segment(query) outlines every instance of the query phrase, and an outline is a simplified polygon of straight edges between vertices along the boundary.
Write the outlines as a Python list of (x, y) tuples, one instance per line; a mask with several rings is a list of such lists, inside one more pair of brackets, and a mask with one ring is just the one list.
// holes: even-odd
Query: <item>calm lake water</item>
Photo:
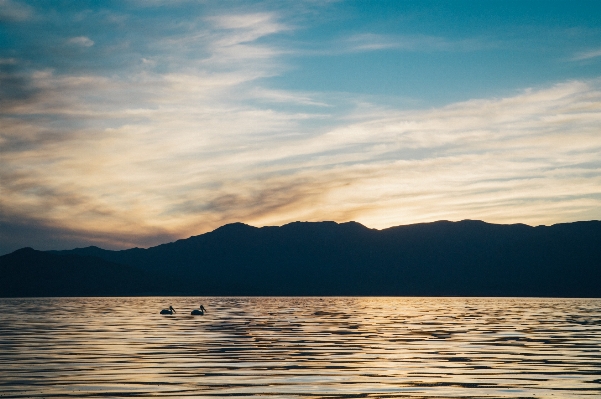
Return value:
[[(0, 299), (0, 394), (2, 398), (111, 397), (325, 397), (548, 398), (601, 398), (601, 299), (445, 298), (237, 298), (149, 297), (143, 298), (62, 298)], [(205, 316), (190, 316), (190, 310), (202, 304), (209, 310)], [(157, 313), (171, 304), (179, 313), (163, 317)]]

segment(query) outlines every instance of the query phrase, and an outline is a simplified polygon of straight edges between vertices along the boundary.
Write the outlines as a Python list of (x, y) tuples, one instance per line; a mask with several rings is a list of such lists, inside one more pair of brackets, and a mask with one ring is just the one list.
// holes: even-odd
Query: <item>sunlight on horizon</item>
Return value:
[[(2, 151), (0, 217), (4, 253), (23, 246), (52, 249), (95, 244), (109, 248), (144, 247), (208, 232), (226, 223), (241, 222), (256, 226), (281, 225), (295, 221), (357, 221), (372, 229), (439, 220), (478, 219), (493, 223), (549, 224), (601, 218), (601, 88), (598, 23), (587, 8), (557, 6), (542, 10), (516, 5), (495, 12), (495, 5), (441, 6), (456, 15), (454, 21), (423, 4), (298, 3), (289, 6), (264, 3), (169, 3), (77, 4), (70, 8), (36, 2), (7, 1), (0, 4), (4, 46), (0, 50), (0, 147)], [(570, 14), (570, 22), (552, 18)], [(529, 20), (536, 29), (524, 27)]]

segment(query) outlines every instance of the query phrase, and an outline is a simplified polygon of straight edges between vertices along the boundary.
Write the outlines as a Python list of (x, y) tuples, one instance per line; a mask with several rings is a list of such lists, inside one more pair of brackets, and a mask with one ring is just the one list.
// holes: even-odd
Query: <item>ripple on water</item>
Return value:
[[(56, 298), (0, 299), (0, 394), (4, 398), (39, 397), (222, 397), (415, 397), (592, 398), (601, 396), (601, 299), (431, 298), (235, 298), (149, 297), (145, 298)], [(202, 303), (209, 309), (205, 316), (193, 317), (188, 312)], [(157, 311), (171, 304), (179, 312), (171, 316), (160, 316)]]

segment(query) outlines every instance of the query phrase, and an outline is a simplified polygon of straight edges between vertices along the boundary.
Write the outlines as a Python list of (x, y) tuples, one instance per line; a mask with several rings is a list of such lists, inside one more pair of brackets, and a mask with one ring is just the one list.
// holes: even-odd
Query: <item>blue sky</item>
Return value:
[(42, 249), (63, 248), (93, 244), (109, 248), (152, 245), (205, 232), (226, 223), (239, 221), (255, 225), (278, 225), (297, 220), (355, 220), (374, 228), (438, 220), (480, 219), (491, 222), (541, 224), (598, 219), (601, 214), (601, 2), (421, 1), (264, 1), (93, 1), (61, 2), (0, 0), (0, 185), (1, 254), (27, 245)]

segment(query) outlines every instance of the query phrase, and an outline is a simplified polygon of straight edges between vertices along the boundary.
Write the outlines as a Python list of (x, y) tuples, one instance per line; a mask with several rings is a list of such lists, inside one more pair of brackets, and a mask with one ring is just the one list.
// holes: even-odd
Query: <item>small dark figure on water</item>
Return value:
[(176, 312), (172, 306), (171, 306), (167, 309), (162, 309), (160, 313), (161, 314), (165, 314), (170, 315)]
[(194, 309), (191, 313), (191, 315), (205, 315), (203, 314), (207, 311), (206, 310), (202, 304), (201, 304), (199, 309)]

